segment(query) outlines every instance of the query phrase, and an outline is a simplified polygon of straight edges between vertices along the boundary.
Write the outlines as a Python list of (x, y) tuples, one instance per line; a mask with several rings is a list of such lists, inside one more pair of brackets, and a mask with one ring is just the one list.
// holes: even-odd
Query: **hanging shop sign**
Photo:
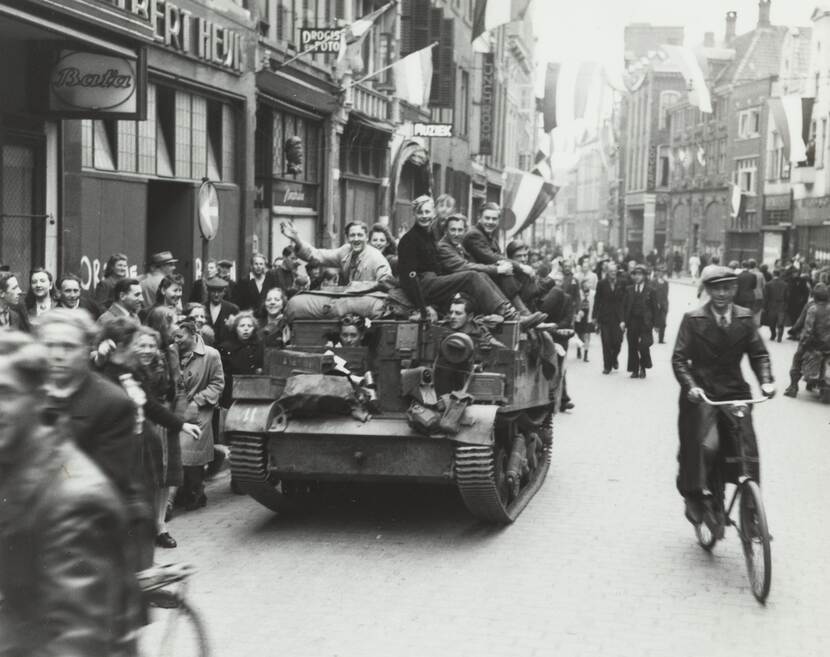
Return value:
[(166, 0), (110, 0), (110, 3), (119, 8), (129, 10), (131, 14), (149, 23), (153, 28), (155, 40), (170, 49), (218, 67), (225, 68), (239, 75), (244, 71), (244, 60), (245, 38), (241, 32), (224, 26), (208, 17), (197, 15), (205, 9), (192, 2), (173, 3)]
[(209, 240), (213, 240), (218, 233), (219, 223), (219, 200), (215, 185), (210, 180), (204, 180), (199, 188), (198, 197), (198, 216), (201, 233), (204, 239)]
[(314, 52), (326, 54), (339, 53), (343, 30), (341, 29), (315, 28), (300, 28), (301, 47), (301, 51), (306, 52)]
[(146, 110), (145, 92), (146, 88), (146, 68), (143, 50), (139, 52), (136, 59), (75, 50), (63, 50), (58, 53), (56, 61), (48, 73), (48, 89), (47, 112), (65, 118), (91, 118), (144, 119)]
[(423, 123), (417, 122), (413, 124), (413, 129), (412, 133), (414, 137), (420, 137), (451, 138), (453, 135), (453, 125), (449, 123)]
[(492, 155), (493, 137), (494, 104), (495, 96), (494, 90), (495, 80), (495, 65), (493, 53), (483, 53), (482, 78), (480, 114), (479, 145), (478, 154), (483, 155)]

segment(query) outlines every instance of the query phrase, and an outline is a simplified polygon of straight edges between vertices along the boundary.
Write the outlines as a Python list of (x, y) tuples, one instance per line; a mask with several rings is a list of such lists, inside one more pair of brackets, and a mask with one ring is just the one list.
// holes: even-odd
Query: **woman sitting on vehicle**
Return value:
[(290, 341), (290, 330), (284, 316), (285, 294), (280, 288), (274, 287), (267, 292), (260, 311), (261, 326), (259, 330), (259, 337), (263, 347), (273, 347), (282, 348)]

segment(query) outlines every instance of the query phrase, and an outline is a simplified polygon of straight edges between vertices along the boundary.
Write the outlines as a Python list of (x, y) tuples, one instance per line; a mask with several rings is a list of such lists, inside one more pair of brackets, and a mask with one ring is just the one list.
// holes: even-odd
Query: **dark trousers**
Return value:
[(473, 271), (462, 271), (440, 276), (430, 273), (421, 276), (419, 281), (425, 304), (434, 305), (440, 309), (446, 308), (453, 296), (458, 293), (462, 293), (470, 297), (476, 305), (476, 311), (485, 314), (496, 314), (503, 315), (513, 308), (499, 288), (491, 278), (485, 274)]
[(616, 322), (599, 323), (601, 341), (603, 354), (603, 369), (608, 370), (612, 368), (618, 357), (622, 341), (622, 332)]
[(784, 311), (770, 313), (768, 320), (771, 333), (771, 340), (776, 340), (780, 342), (783, 339), (786, 319), (787, 318), (785, 310)]
[(640, 368), (651, 369), (652, 363), (650, 352), (650, 347), (653, 342), (653, 331), (652, 327), (645, 324), (641, 318), (632, 317), (629, 324), (626, 327), (626, 335), (628, 347), (628, 357), (627, 368), (629, 372), (639, 372)]
[(204, 496), (204, 490), (205, 466), (183, 466), (183, 483), (178, 492), (177, 496), (177, 500), (181, 505), (186, 507), (197, 505)]

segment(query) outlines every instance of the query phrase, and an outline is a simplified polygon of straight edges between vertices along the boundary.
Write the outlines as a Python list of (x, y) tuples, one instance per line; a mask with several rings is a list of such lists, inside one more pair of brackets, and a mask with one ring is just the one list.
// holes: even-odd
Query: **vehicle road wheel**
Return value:
[(505, 506), (509, 505), (513, 497), (510, 484), (507, 479), (507, 469), (509, 457), (507, 450), (503, 446), (499, 446), (496, 450), (495, 457), (495, 470), (494, 474), (496, 487), (500, 498)]
[(748, 575), (753, 594), (759, 602), (764, 603), (769, 593), (771, 581), (771, 558), (770, 539), (765, 511), (758, 483), (748, 479), (743, 485), (741, 491), (739, 515), (740, 525), (740, 534), (743, 546)]

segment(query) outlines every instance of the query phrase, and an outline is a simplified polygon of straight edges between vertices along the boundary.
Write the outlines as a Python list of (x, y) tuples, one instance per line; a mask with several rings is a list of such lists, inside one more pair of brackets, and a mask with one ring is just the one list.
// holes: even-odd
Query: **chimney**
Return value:
[(715, 47), (715, 38), (713, 32), (705, 32), (704, 36), (703, 45), (704, 47), (711, 48)]
[(724, 41), (724, 45), (729, 46), (736, 36), (736, 29), (737, 11), (728, 11), (726, 14), (726, 27)]
[(770, 27), (770, 10), (771, 0), (759, 0), (758, 28)]

